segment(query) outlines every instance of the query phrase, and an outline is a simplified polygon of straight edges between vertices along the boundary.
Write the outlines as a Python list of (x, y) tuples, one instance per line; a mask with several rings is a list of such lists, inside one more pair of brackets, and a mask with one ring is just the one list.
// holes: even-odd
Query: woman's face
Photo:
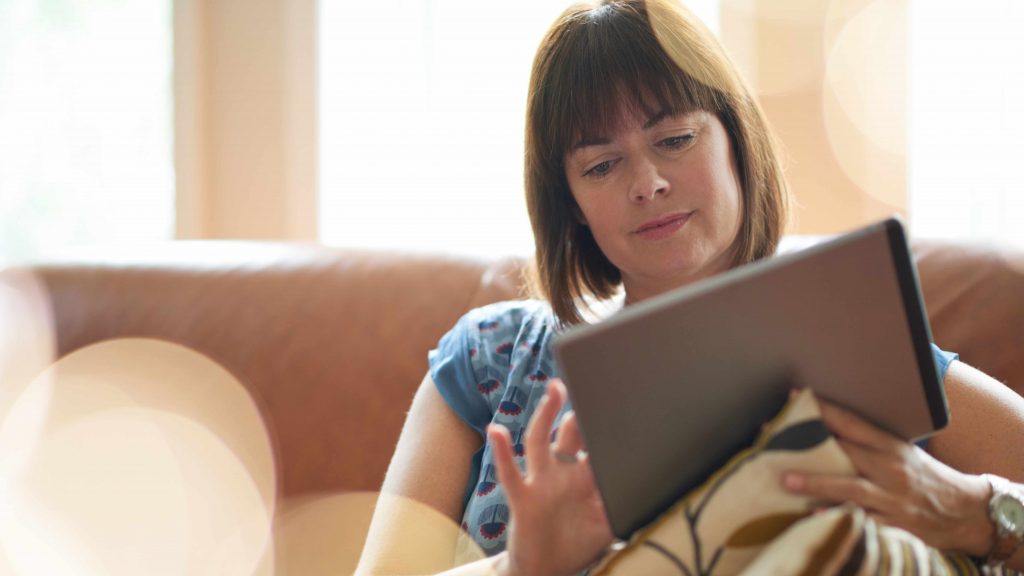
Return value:
[(663, 112), (647, 118), (631, 113), (618, 133), (605, 135), (598, 139), (578, 143), (567, 153), (565, 165), (570, 190), (581, 211), (580, 221), (589, 227), (603, 253), (621, 272), (628, 302), (638, 301), (728, 269), (733, 261), (733, 248), (742, 219), (742, 198), (729, 138), (718, 116), (699, 110), (677, 114)]

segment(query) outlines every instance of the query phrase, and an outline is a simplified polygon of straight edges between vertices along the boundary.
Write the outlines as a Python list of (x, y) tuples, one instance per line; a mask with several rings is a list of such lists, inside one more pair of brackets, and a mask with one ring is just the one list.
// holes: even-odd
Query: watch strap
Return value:
[(1024, 503), (1024, 496), (1015, 490), (1010, 482), (1004, 478), (990, 474), (981, 475), (988, 481), (992, 490), (992, 495), (989, 501), (989, 515), (995, 526), (995, 543), (986, 557), (986, 564), (990, 566), (1000, 566), (1013, 556), (1024, 542), (1020, 535), (1005, 529), (1000, 523), (994, 507), (996, 500), (1001, 497), (1009, 496)]

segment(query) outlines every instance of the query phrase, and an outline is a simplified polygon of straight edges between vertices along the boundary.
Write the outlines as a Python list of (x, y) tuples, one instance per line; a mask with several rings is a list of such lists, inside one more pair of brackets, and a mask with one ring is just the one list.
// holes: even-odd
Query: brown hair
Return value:
[(575, 218), (577, 207), (568, 186), (564, 165), (566, 154), (575, 142), (614, 132), (626, 106), (650, 115), (665, 110), (675, 111), (704, 110), (717, 115), (729, 135), (743, 197), (743, 212), (733, 266), (747, 263), (773, 254), (786, 223), (788, 194), (773, 139), (762, 112), (717, 40), (692, 13), (672, 0), (607, 0), (573, 5), (565, 11), (547, 32), (534, 59), (528, 98), (525, 146), (525, 184), (527, 204), (536, 245), (533, 291), (548, 300), (560, 323), (568, 326), (582, 322), (588, 296), (603, 300), (613, 295), (621, 282), (621, 272), (603, 255), (589, 229)]

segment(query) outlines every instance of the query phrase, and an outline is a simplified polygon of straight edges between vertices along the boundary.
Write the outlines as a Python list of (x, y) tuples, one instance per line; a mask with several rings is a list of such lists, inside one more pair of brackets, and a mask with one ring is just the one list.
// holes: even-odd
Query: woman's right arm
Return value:
[(419, 574), (439, 572), (452, 567), (463, 509), (463, 501), (472, 455), (482, 444), (482, 437), (458, 417), (445, 401), (428, 372), (417, 390), (385, 478), (381, 494), (371, 522), (357, 574)]
[[(504, 427), (491, 427), (488, 433), (494, 449), (499, 481), (507, 492), (512, 521), (509, 528), (509, 546), (516, 554), (507, 551), (454, 568), (456, 543), (460, 533), (459, 521), (463, 512), (463, 498), (473, 452), (483, 443), (478, 433), (458, 418), (441, 396), (428, 373), (417, 392), (385, 478), (384, 486), (373, 517), (357, 574), (429, 574), (451, 569), (446, 575), (485, 574), (499, 576), (515, 574), (574, 574), (591, 562), (612, 542), (612, 535), (586, 454), (578, 455), (583, 445), (574, 415), (570, 413), (563, 420), (553, 444), (548, 435), (567, 395), (561, 382), (553, 381), (530, 421), (525, 436), (528, 475), (522, 476), (514, 463), (511, 437)], [(557, 453), (579, 456), (570, 463), (556, 457)]]

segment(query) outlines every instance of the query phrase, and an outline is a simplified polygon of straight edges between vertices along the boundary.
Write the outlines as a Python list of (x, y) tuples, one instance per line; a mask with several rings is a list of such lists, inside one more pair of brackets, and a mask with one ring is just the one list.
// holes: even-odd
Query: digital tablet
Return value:
[(614, 534), (623, 539), (649, 522), (755, 440), (761, 426), (782, 408), (792, 387), (811, 387), (817, 395), (845, 406), (901, 438), (914, 441), (947, 425), (948, 413), (944, 391), (932, 356), (930, 330), (905, 232), (899, 220), (890, 219), (797, 252), (763, 260), (628, 307), (600, 323), (572, 328), (553, 341), (554, 353), (576, 414)]

